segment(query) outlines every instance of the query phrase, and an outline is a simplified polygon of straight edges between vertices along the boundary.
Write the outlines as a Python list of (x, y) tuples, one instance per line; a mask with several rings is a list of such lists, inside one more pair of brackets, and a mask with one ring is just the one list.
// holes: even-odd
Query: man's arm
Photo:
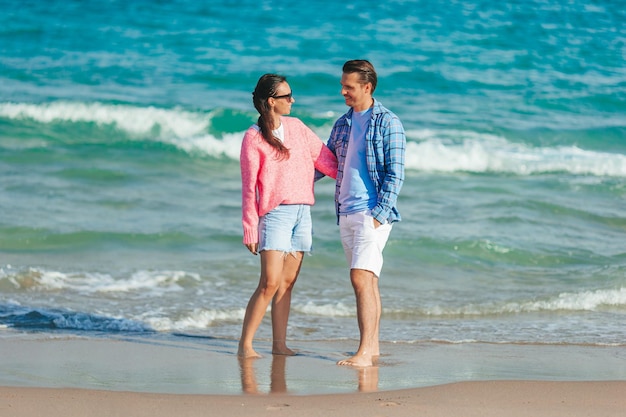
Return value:
[(389, 218), (391, 210), (396, 206), (398, 196), (404, 181), (405, 176), (404, 171), (405, 165), (406, 139), (403, 127), (399, 119), (394, 115), (387, 115), (383, 130), (384, 172), (382, 184), (378, 194), (378, 201), (376, 206), (372, 210), (371, 216), (382, 224)]

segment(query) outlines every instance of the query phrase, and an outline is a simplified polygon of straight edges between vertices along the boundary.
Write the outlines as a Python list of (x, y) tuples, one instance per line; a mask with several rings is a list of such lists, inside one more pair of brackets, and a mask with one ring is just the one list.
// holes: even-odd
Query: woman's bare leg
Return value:
[(261, 260), (261, 273), (258, 286), (250, 299), (246, 309), (238, 351), (238, 356), (248, 358), (261, 356), (253, 349), (252, 342), (255, 334), (265, 314), (270, 303), (279, 289), (282, 275), (283, 265), (283, 251), (278, 251), (269, 250), (260, 252)]
[(272, 302), (272, 314), (273, 344), (272, 353), (282, 355), (293, 355), (296, 353), (286, 346), (286, 337), (288, 321), (290, 311), (292, 290), (299, 274), (303, 258), (303, 252), (293, 252), (295, 253), (285, 255), (284, 259), (281, 282)]

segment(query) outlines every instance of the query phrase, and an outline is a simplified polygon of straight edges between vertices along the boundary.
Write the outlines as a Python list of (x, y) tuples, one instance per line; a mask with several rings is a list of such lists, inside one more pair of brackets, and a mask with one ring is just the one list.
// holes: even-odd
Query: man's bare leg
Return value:
[(380, 294), (379, 289), (379, 281), (377, 277), (373, 275), (374, 278), (373, 283), (376, 301), (377, 301), (377, 310), (376, 325), (375, 330), (374, 343), (372, 351), (373, 360), (377, 359), (380, 355), (379, 339), (380, 327), (380, 322), (382, 310), (382, 306)]
[(360, 342), (359, 347), (355, 355), (350, 358), (337, 362), (338, 365), (343, 365), (359, 367), (373, 366), (373, 359), (379, 355), (379, 348), (378, 333), (381, 303), (378, 288), (378, 279), (375, 274), (370, 271), (358, 269), (351, 269), (350, 274), (352, 283), (356, 298), (357, 313), (357, 317), (360, 333)]

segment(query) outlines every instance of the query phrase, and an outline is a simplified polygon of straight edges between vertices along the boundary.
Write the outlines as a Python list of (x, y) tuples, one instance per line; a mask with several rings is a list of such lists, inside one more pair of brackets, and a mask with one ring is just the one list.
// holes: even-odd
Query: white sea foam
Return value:
[[(458, 308), (444, 307), (432, 307), (423, 313), (429, 316), (477, 316), (525, 313), (547, 311), (594, 311), (604, 308), (626, 308), (626, 288), (561, 293), (557, 296), (543, 300), (517, 301), (504, 303), (482, 304), (473, 304)], [(308, 315), (332, 317), (344, 317), (355, 316), (355, 306), (342, 303), (318, 304), (311, 302), (301, 305), (293, 305), (292, 309), (297, 312)], [(412, 314), (416, 311), (406, 311), (396, 310), (392, 307), (385, 310), (390, 313)]]
[(508, 310), (514, 312), (519, 311), (523, 312), (530, 311), (594, 311), (600, 308), (607, 307), (626, 307), (626, 288), (621, 288), (617, 289), (610, 289), (604, 290), (586, 291), (575, 293), (562, 293), (557, 297), (541, 301), (533, 301), (522, 303), (513, 303), (507, 306)]
[(189, 153), (199, 153), (216, 157), (225, 156), (234, 160), (239, 160), (241, 144), (244, 133), (224, 134), (222, 138), (218, 139), (211, 135), (204, 135), (187, 138), (174, 138), (166, 141)]
[(216, 310), (196, 309), (187, 315), (176, 319), (168, 317), (141, 317), (141, 320), (148, 324), (153, 329), (159, 331), (178, 331), (194, 329), (205, 329), (212, 326), (217, 322), (241, 322), (246, 311), (242, 308), (228, 310)]
[(348, 317), (356, 315), (356, 310), (354, 306), (349, 306), (341, 302), (329, 304), (316, 304), (312, 302), (307, 302), (306, 304), (301, 306), (297, 305), (292, 306), (293, 310), (305, 314), (310, 315), (330, 317)]
[(45, 104), (11, 103), (0, 103), (0, 117), (15, 119), (30, 119), (43, 123), (64, 122), (85, 122), (103, 126), (110, 125), (132, 136), (171, 144), (188, 153), (199, 153), (218, 157), (225, 156), (234, 160), (239, 160), (239, 151), (244, 132), (225, 134), (221, 139), (207, 133), (214, 113), (192, 112), (177, 108), (168, 109), (96, 103), (64, 102), (54, 102)]
[[(564, 172), (576, 175), (584, 175), (626, 177), (626, 155), (585, 150), (575, 146), (542, 147), (534, 148), (523, 144), (511, 142), (502, 137), (466, 131), (435, 131), (425, 130), (419, 132), (408, 132), (408, 138), (406, 158), (406, 169), (428, 172), (448, 172), (499, 173), (519, 175), (530, 175), (544, 173)], [(208, 134), (191, 137), (163, 138), (163, 140), (189, 153), (199, 153), (219, 157), (224, 156), (238, 161), (241, 142), (244, 132), (224, 134), (220, 139)], [(451, 134), (462, 140), (453, 142), (446, 139)], [(416, 137), (424, 139), (417, 142), (411, 139), (411, 133)]]
[(190, 137), (205, 132), (210, 123), (210, 115), (196, 112), (191, 112), (176, 108), (172, 109), (162, 109), (151, 106), (147, 107), (140, 107), (118, 104), (87, 103), (58, 101), (50, 103), (39, 104), (19, 103), (0, 103), (0, 116), (15, 119), (30, 119), (45, 123), (58, 121), (77, 122), (90, 122), (99, 125), (114, 125), (119, 129), (135, 135), (146, 135), (158, 132), (158, 136), (163, 138), (178, 137)]
[(433, 307), (423, 313), (429, 316), (479, 316), (509, 314), (519, 314), (537, 312), (552, 312), (595, 311), (606, 308), (626, 308), (626, 287), (617, 289), (606, 289), (600, 290), (562, 293), (557, 296), (541, 300), (515, 301), (504, 303), (482, 304), (475, 304), (457, 308), (448, 308)]
[(69, 290), (84, 294), (105, 293), (127, 293), (131, 292), (148, 296), (157, 296), (169, 292), (184, 290), (180, 283), (184, 279), (199, 281), (200, 277), (196, 274), (180, 271), (138, 271), (125, 278), (115, 278), (107, 274), (95, 273), (67, 273), (34, 269), (30, 269), (27, 273), (9, 276), (9, 280), (18, 288), (27, 287), (40, 291), (48, 291)]
[(511, 142), (502, 137), (465, 131), (440, 131), (425, 130), (421, 131), (407, 131), (407, 137), (414, 138), (407, 143), (406, 168), (430, 172), (496, 172), (520, 175), (555, 172), (567, 172), (571, 174), (626, 177), (626, 155), (585, 150), (575, 146), (540, 147), (534, 148), (523, 144)]
[[(565, 172), (577, 175), (586, 175), (626, 177), (626, 155), (622, 154), (585, 150), (573, 145), (546, 147), (532, 147), (526, 144), (512, 142), (500, 136), (466, 130), (432, 129), (407, 130), (407, 152), (406, 165), (407, 169), (429, 172), (466, 172), (483, 173), (488, 172), (521, 175), (556, 172)], [(111, 125), (131, 135), (170, 144), (186, 152), (238, 160), (243, 131), (226, 133), (218, 137), (208, 133), (214, 113), (188, 111), (178, 108), (168, 109), (97, 103), (64, 102), (60, 101), (43, 104), (15, 103), (0, 103), (0, 116), (15, 119), (30, 119), (45, 123), (60, 121), (93, 123), (97, 125)]]
[(63, 329), (69, 329), (91, 331), (115, 331), (113, 332), (123, 331), (140, 332), (148, 330), (145, 324), (139, 321), (107, 316), (99, 316), (82, 313), (66, 313), (64, 314), (52, 312), (46, 312), (56, 327)]

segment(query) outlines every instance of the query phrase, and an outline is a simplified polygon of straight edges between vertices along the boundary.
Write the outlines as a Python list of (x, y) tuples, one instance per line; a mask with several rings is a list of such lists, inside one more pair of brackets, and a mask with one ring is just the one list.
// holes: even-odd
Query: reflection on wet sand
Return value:
[[(286, 360), (287, 356), (283, 355), (273, 355), (270, 376), (270, 393), (287, 393), (287, 386), (285, 377), (286, 371)], [(258, 387), (254, 365), (257, 358), (241, 358), (240, 356), (239, 360), (242, 389), (243, 393), (248, 394), (260, 394)]]
[(270, 393), (286, 393), (287, 391), (286, 376), (285, 378), (286, 370), (286, 362), (287, 356), (283, 355), (273, 355), (273, 357), (270, 375), (271, 375), (270, 389)]
[(378, 390), (379, 370), (379, 366), (371, 366), (371, 367), (358, 368), (358, 390), (361, 392), (372, 392)]
[(258, 389), (254, 367), (254, 362), (256, 358), (248, 358), (238, 357), (239, 363), (242, 389), (243, 393), (248, 394), (259, 394)]
[[(270, 372), (270, 393), (288, 393), (286, 378), (286, 361), (289, 356), (283, 355), (273, 355)], [(242, 392), (246, 394), (262, 394), (259, 390), (256, 375), (255, 364), (258, 358), (238, 358), (239, 361)], [(372, 392), (378, 390), (379, 370), (379, 366), (371, 366), (373, 367), (355, 368), (358, 384), (358, 391), (363, 392)]]

